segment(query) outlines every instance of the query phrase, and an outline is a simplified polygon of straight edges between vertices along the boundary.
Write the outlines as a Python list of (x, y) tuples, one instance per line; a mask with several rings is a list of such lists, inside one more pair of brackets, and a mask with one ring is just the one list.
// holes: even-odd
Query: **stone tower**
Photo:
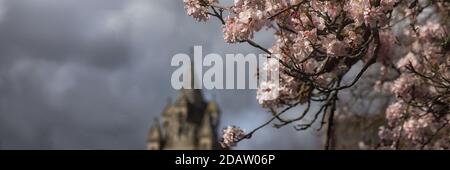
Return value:
[[(220, 111), (215, 101), (205, 101), (202, 94), (201, 90), (197, 89), (181, 89), (179, 95), (174, 103), (170, 102), (168, 104), (164, 109), (162, 115), (162, 121), (156, 120), (151, 127), (148, 136), (147, 149), (152, 150), (205, 150), (220, 149), (217, 136), (217, 129), (219, 121)], [(192, 84), (195, 79), (191, 76), (189, 83)], [(191, 67), (191, 74), (189, 75), (194, 75), (193, 67)]]

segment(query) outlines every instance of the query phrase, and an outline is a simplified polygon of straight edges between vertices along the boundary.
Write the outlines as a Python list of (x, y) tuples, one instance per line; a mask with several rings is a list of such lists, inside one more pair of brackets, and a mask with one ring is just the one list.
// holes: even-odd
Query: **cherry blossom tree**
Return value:
[[(230, 147), (244, 139), (249, 139), (256, 131), (276, 121), (274, 126), (279, 128), (293, 123), (296, 130), (306, 130), (318, 123), (319, 129), (326, 128), (324, 149), (332, 149), (333, 120), (338, 109), (342, 93), (353, 88), (367, 78), (369, 68), (377, 67), (379, 74), (373, 78), (375, 83), (371, 90), (391, 95), (392, 102), (385, 110), (387, 125), (380, 127), (379, 135), (382, 142), (375, 148), (396, 149), (448, 149), (450, 145), (450, 31), (450, 2), (443, 0), (235, 0), (227, 6), (216, 0), (183, 0), (187, 14), (200, 22), (206, 22), (215, 17), (222, 24), (224, 41), (228, 43), (246, 43), (268, 54), (272, 60), (276, 60), (281, 64), (280, 68), (269, 67), (259, 68), (267, 70), (280, 69), (280, 86), (272, 86), (268, 82), (257, 90), (257, 101), (274, 116), (259, 127), (245, 134), (237, 127), (231, 126), (224, 130), (223, 146)], [(271, 34), (275, 37), (272, 47), (263, 47), (254, 41), (256, 31)], [(301, 104), (305, 109), (294, 118), (283, 117), (284, 113)], [(278, 98), (268, 97), (273, 90), (279, 90)], [(311, 116), (312, 119), (305, 123), (305, 116)], [(318, 106), (318, 110), (311, 107)]]

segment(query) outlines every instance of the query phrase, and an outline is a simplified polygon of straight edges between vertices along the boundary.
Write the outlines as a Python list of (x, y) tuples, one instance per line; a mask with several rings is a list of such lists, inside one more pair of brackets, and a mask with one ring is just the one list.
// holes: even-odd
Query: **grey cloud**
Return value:
[[(101, 10), (101, 4), (91, 3), (77, 3), (74, 1), (57, 1), (46, 0), (44, 1), (5, 1), (4, 5), (7, 9), (4, 15), (1, 23), (0, 36), (0, 49), (2, 58), (7, 58), (30, 57), (62, 62), (68, 60), (72, 60), (103, 67), (111, 67), (122, 64), (127, 62), (129, 53), (130, 45), (127, 35), (122, 33), (121, 35), (115, 34), (105, 35), (89, 33), (94, 29), (90, 28), (96, 26), (98, 21), (107, 13), (108, 9)], [(121, 5), (113, 1), (104, 1), (103, 5)], [(95, 5), (100, 9), (96, 10)]]

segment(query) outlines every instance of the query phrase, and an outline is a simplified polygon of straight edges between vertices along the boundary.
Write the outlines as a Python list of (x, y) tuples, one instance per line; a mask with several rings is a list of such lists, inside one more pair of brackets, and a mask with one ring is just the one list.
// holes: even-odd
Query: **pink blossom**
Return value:
[(351, 45), (352, 48), (360, 46), (360, 44), (362, 44), (364, 40), (360, 34), (356, 33), (354, 27), (352, 26), (345, 26), (343, 32), (347, 35), (344, 39), (345, 42)]
[(334, 19), (338, 16), (341, 11), (341, 9), (336, 2), (330, 1), (326, 1), (325, 4), (324, 8), (326, 9), (328, 15), (333, 19)]
[(216, 0), (183, 0), (183, 1), (185, 4), (185, 8), (188, 15), (193, 17), (194, 18), (199, 21), (207, 21), (209, 18), (208, 11), (209, 5), (215, 4), (219, 2)]
[(257, 95), (256, 97), (259, 103), (260, 104), (264, 107), (269, 107), (276, 106), (277, 104), (278, 95), (279, 87), (278, 85), (270, 82), (261, 82), (260, 86), (257, 90)]
[(419, 37), (422, 41), (431, 41), (436, 38), (438, 38), (438, 39), (446, 36), (445, 30), (443, 28), (439, 23), (430, 21), (428, 22), (420, 28)]
[(256, 97), (259, 103), (264, 107), (269, 107), (276, 106), (278, 100), (280, 88), (279, 82), (275, 82), (270, 75), (277, 73), (279, 73), (280, 66), (277, 60), (275, 59), (269, 59), (268, 62), (264, 63), (263, 68), (262, 66), (261, 71), (265, 72), (267, 75), (263, 75), (263, 76), (267, 76), (260, 84), (257, 90), (257, 94)]
[(317, 29), (315, 28), (311, 30), (300, 31), (302, 32), (298, 33), (302, 35), (300, 36), (303, 37), (309, 41), (310, 42), (316, 42), (317, 40)]
[(391, 91), (398, 97), (403, 97), (406, 99), (410, 99), (411, 97), (412, 89), (415, 83), (415, 79), (410, 75), (404, 75), (406, 76), (402, 76), (396, 80), (393, 84), (391, 88)]
[(223, 30), (224, 34), (224, 38), (225, 42), (229, 43), (233, 43), (238, 42), (238, 41), (247, 39), (251, 34), (252, 33), (250, 29), (248, 29), (245, 25), (241, 23), (235, 18), (230, 18), (230, 17), (226, 19), (226, 23), (224, 26)]
[(334, 57), (339, 57), (346, 56), (348, 54), (347, 47), (348, 49), (348, 44), (342, 41), (340, 41), (336, 39), (332, 39), (327, 46), (326, 51), (327, 49), (327, 53), (332, 55)]
[(417, 57), (412, 53), (408, 53), (405, 57), (401, 58), (397, 63), (397, 68), (402, 69), (406, 69), (404, 68), (410, 64), (416, 69), (421, 69), (419, 62), (417, 59)]
[(258, 10), (251, 8), (250, 9), (244, 10), (239, 13), (238, 12), (238, 16), (232, 17), (227, 17), (225, 25), (223, 29), (224, 35), (224, 40), (229, 43), (234, 43), (243, 40), (252, 39), (255, 31), (259, 31), (264, 26), (266, 22), (264, 19), (265, 16), (261, 10)]
[(403, 125), (403, 130), (407, 138), (411, 139), (412, 140), (419, 140), (423, 139), (424, 128), (428, 127), (429, 125), (429, 124), (428, 120), (421, 118), (419, 119), (410, 119), (406, 121)]
[(238, 142), (245, 137), (245, 133), (244, 132), (241, 128), (234, 126), (228, 126), (227, 128), (223, 129), (223, 134), (222, 138), (221, 145), (223, 148), (227, 148), (236, 146), (237, 142)]
[(360, 25), (360, 24), (364, 23), (364, 11), (370, 7), (370, 3), (369, 0), (350, 0), (347, 5), (345, 10), (349, 13), (353, 20), (355, 21), (356, 25)]
[(324, 27), (326, 27), (324, 18), (316, 16), (312, 16), (312, 23), (317, 29), (322, 30), (326, 28)]
[(270, 14), (274, 14), (281, 10), (282, 10), (288, 6), (287, 2), (283, 0), (283, 1), (278, 0), (276, 1), (265, 1), (265, 11)]
[(387, 109), (386, 112), (386, 119), (387, 119), (389, 124), (392, 125), (393, 125), (403, 116), (403, 112), (405, 109), (405, 103), (404, 103), (400, 101), (390, 105)]

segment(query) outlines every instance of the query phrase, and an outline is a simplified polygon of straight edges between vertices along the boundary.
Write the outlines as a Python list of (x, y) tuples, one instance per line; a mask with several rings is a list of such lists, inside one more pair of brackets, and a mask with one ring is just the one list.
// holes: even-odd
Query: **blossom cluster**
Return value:
[(229, 148), (237, 145), (235, 144), (241, 140), (241, 139), (245, 137), (245, 133), (244, 132), (241, 128), (234, 126), (228, 126), (227, 128), (223, 129), (223, 135), (221, 143), (222, 148)]
[(400, 72), (399, 77), (391, 83), (388, 83), (391, 92), (395, 97), (395, 102), (388, 107), (386, 111), (387, 127), (381, 127), (379, 133), (385, 147), (392, 148), (425, 149), (448, 149), (450, 146), (449, 134), (450, 114), (450, 53), (445, 45), (448, 41), (450, 36), (450, 24), (441, 24), (437, 21), (429, 21), (421, 25), (417, 25), (412, 31), (409, 27), (404, 32), (411, 40), (405, 43), (409, 48), (404, 52), (407, 54), (400, 58), (395, 66)]
[(218, 3), (218, 1), (216, 0), (183, 0), (184, 4), (185, 4), (185, 8), (188, 15), (193, 17), (194, 18), (198, 21), (207, 21), (209, 18), (208, 9), (210, 5)]
[[(374, 54), (382, 61), (389, 57), (393, 50), (393, 35), (388, 31), (381, 31), (380, 35), (371, 29), (385, 26), (397, 0), (381, 0), (377, 5), (368, 0), (339, 1), (335, 0), (325, 1), (289, 0), (270, 0), (264, 1), (242, 0), (236, 0), (230, 7), (211, 6), (213, 15), (220, 18), (223, 22), (224, 42), (233, 43), (242, 42), (253, 39), (255, 33), (265, 30), (270, 30), (274, 32), (275, 40), (273, 46), (268, 49), (272, 53), (281, 55), (279, 59), (283, 65), (279, 88), (267, 83), (263, 83), (257, 93), (257, 99), (265, 108), (278, 107), (297, 102), (306, 102), (309, 92), (314, 90), (313, 86), (318, 86), (324, 88), (329, 88), (345, 75), (352, 66), (361, 60), (369, 61), (376, 45), (375, 38), (379, 36), (381, 52)], [(188, 14), (199, 20), (206, 20), (207, 6), (200, 5), (201, 0), (185, 0), (186, 8)], [(276, 90), (280, 91), (280, 99), (274, 99), (266, 92)], [(210, 0), (203, 4), (218, 4), (218, 2)]]

